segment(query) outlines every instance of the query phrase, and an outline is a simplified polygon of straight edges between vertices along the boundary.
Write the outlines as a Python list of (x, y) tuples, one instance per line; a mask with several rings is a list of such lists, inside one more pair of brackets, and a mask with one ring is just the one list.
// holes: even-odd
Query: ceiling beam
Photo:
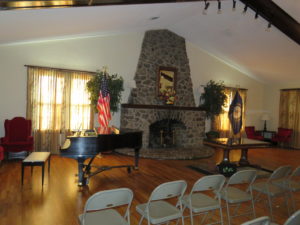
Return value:
[(285, 34), (290, 38), (300, 45), (300, 24), (276, 4), (273, 1), (269, 0), (239, 0), (242, 2), (254, 11), (257, 12), (262, 17)]
[[(0, 10), (4, 10), (27, 9), (33, 9), (48, 8), (69, 7), (92, 6), (117, 5), (141, 4), (166, 3), (189, 2), (201, 2), (206, 0), (42, 0), (41, 1), (37, 0), (0, 0)], [(216, 0), (207, 0), (208, 1), (218, 1)], [(220, 0), (223, 1), (225, 0)]]

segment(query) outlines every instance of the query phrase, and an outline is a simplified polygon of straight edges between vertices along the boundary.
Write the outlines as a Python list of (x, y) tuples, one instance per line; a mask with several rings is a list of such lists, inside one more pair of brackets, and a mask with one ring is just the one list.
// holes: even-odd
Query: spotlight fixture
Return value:
[(221, 6), (221, 2), (222, 1), (218, 0), (218, 14), (221, 14), (222, 13)]
[(236, 0), (233, 0), (233, 6), (232, 10), (235, 11), (236, 9)]
[(258, 10), (256, 10), (255, 17), (255, 19), (258, 19), (259, 13), (258, 15)]
[(245, 5), (243, 12), (243, 14), (246, 14), (248, 7), (248, 5)]
[(270, 32), (272, 24), (271, 23), (270, 21), (268, 24), (268, 27), (266, 29), (267, 32)]
[(203, 15), (207, 15), (207, 10), (210, 4), (210, 3), (206, 1), (208, 0), (204, 0), (205, 5), (202, 13)]

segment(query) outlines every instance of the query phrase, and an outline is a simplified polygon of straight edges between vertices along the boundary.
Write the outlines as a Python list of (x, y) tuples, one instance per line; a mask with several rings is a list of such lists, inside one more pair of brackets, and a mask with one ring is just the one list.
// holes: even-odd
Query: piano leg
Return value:
[(78, 163), (78, 186), (82, 186), (86, 185), (86, 180), (84, 176), (84, 170), (83, 172), (84, 166), (84, 164), (85, 158), (78, 157), (80, 158), (77, 159)]
[(95, 158), (96, 157), (92, 157), (87, 165), (84, 165), (85, 167), (84, 173), (88, 175), (89, 173), (90, 175), (91, 165), (91, 164)]
[(139, 152), (140, 148), (136, 148), (134, 149), (135, 153), (135, 164), (134, 169), (138, 169), (139, 157)]

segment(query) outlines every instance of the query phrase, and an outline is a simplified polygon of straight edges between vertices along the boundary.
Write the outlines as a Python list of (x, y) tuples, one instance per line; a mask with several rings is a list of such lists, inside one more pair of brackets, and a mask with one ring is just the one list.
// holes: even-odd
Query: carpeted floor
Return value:
[[(210, 157), (214, 154), (214, 150), (211, 148), (204, 146), (202, 146), (198, 148), (168, 148), (146, 149), (141, 149), (140, 152), (140, 157), (142, 158), (161, 159), (159, 160), (172, 159), (186, 160), (197, 159), (206, 158)], [(127, 155), (132, 156), (134, 155), (134, 150), (132, 149), (117, 149), (116, 152), (118, 153)]]

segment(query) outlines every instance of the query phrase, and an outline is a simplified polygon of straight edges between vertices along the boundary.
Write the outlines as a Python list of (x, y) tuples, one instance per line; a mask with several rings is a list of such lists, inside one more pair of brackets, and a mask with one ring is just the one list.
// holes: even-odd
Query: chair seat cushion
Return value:
[[(182, 215), (181, 211), (177, 208), (171, 204), (165, 201), (154, 201), (150, 203), (149, 209), (150, 215), (149, 214), (150, 222), (153, 224), (163, 223), (167, 221), (180, 218)], [(136, 209), (138, 213), (139, 213), (147, 219), (147, 215), (146, 211), (147, 203), (144, 204), (136, 205)]]
[(286, 191), (282, 188), (273, 184), (268, 184), (265, 182), (257, 182), (252, 185), (252, 189), (256, 191), (261, 192), (267, 195), (269, 194), (271, 197), (276, 196), (281, 194), (285, 192)]
[(83, 214), (79, 215), (79, 221), (81, 225), (123, 225), (128, 225), (127, 221), (115, 210), (113, 209), (106, 209), (108, 210), (104, 210), (92, 212), (87, 213), (85, 219), (85, 223), (83, 224), (82, 219), (83, 221)]
[(242, 190), (235, 187), (228, 187), (227, 190), (227, 195), (224, 187), (221, 192), (221, 198), (224, 200), (228, 201), (230, 203), (238, 203), (242, 202), (249, 201), (252, 199), (251, 195), (245, 191)]
[(9, 143), (2, 143), (3, 146), (27, 146), (28, 145), (29, 146), (33, 144), (30, 142), (11, 142)]
[(27, 157), (22, 161), (24, 162), (44, 162), (49, 158), (50, 154), (50, 152), (34, 152), (32, 153)]
[[(200, 193), (193, 193), (191, 197), (191, 199), (192, 211), (195, 213), (204, 212), (206, 211), (218, 209), (220, 207), (219, 204), (218, 200), (215, 199), (207, 195)], [(189, 195), (185, 195), (183, 199), (183, 203), (186, 207), (190, 208), (189, 203)]]

